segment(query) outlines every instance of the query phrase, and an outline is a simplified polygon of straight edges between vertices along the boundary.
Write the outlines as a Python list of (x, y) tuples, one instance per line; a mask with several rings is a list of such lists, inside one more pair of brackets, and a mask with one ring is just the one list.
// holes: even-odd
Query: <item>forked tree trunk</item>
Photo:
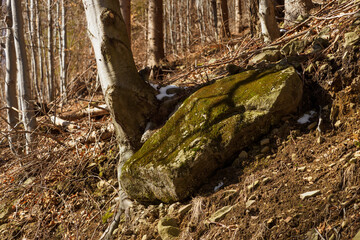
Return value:
[(26, 51), (25, 47), (25, 43), (23, 27), (22, 11), (21, 6), (21, 2), (17, 0), (11, 0), (11, 4), (13, 25), (14, 36), (15, 42), (15, 46), (17, 65), (17, 72), (20, 98), (22, 114), (22, 118), (24, 126), (24, 129), (28, 132), (25, 134), (26, 138), (26, 149), (28, 153), (29, 146), (31, 142), (31, 132), (35, 130), (37, 124), (34, 112), (33, 104), (33, 100), (31, 94), (31, 89), (28, 64)]
[(14, 45), (14, 38), (12, 30), (12, 17), (11, 4), (10, 0), (7, 0), (6, 3), (7, 12), (6, 19), (7, 28), (6, 33), (6, 45), (5, 49), (6, 61), (5, 89), (5, 95), (7, 111), (7, 120), (9, 125), (8, 128), (10, 133), (8, 139), (11, 150), (16, 153), (17, 151), (14, 145), (16, 142), (16, 135), (13, 135), (12, 133), (19, 121), (19, 114), (13, 109), (18, 109), (17, 95), (16, 86), (16, 55)]
[(287, 26), (294, 25), (299, 16), (307, 17), (309, 14), (310, 9), (314, 6), (311, 0), (285, 0), (285, 22), (284, 20), (285, 26)]
[(160, 60), (164, 58), (164, 54), (163, 25), (163, 0), (149, 0), (148, 7), (148, 65), (152, 67), (155, 66), (159, 66)]
[(121, 13), (125, 22), (126, 28), (128, 35), (129, 40), (131, 45), (131, 7), (130, 0), (120, 0), (120, 5)]
[(259, 14), (262, 34), (265, 42), (271, 42), (280, 37), (280, 31), (276, 21), (275, 15), (275, 11), (274, 6), (272, 0), (260, 0), (259, 3)]
[[(126, 29), (125, 23), (120, 12), (119, 0), (83, 0), (86, 16), (89, 35), (95, 54), (97, 64), (98, 74), (107, 105), (111, 114), (119, 145), (119, 150), (118, 177), (120, 189), (120, 210), (128, 209), (131, 203), (123, 193), (120, 182), (121, 170), (123, 165), (133, 154), (137, 150), (141, 147), (141, 137), (150, 118), (157, 111), (157, 101), (155, 95), (155, 90), (142, 79), (138, 73), (134, 62)], [(120, 218), (120, 211), (119, 211), (110, 227), (104, 234), (105, 239), (110, 236), (112, 231)]]

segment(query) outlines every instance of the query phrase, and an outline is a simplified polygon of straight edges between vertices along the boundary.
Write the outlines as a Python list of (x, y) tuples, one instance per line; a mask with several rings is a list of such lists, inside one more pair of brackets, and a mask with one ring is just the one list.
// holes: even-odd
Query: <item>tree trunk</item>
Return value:
[(160, 60), (164, 58), (163, 35), (163, 0), (149, 0), (148, 11), (148, 65), (152, 67), (155, 66), (159, 66)]
[(48, 49), (48, 53), (47, 57), (48, 59), (47, 80), (48, 101), (50, 102), (54, 100), (54, 66), (53, 45), (53, 29), (52, 8), (52, 0), (48, 0)]
[(211, 0), (211, 7), (213, 18), (213, 25), (215, 33), (215, 38), (217, 39), (219, 38), (218, 23), (218, 16), (217, 1), (215, 0)]
[(248, 6), (249, 8), (249, 17), (250, 19), (249, 24), (251, 36), (253, 37), (256, 35), (257, 31), (257, 27), (259, 19), (258, 14), (259, 0), (249, 0)]
[(235, 0), (235, 5), (234, 3), (235, 9), (235, 28), (237, 33), (239, 33), (241, 32), (243, 27), (242, 22), (242, 1), (240, 0)]
[(285, 26), (290, 26), (295, 24), (299, 16), (307, 17), (309, 14), (310, 9), (314, 6), (311, 0), (285, 0), (285, 15), (284, 20)]
[(7, 110), (7, 120), (9, 125), (8, 128), (10, 133), (8, 139), (11, 150), (16, 154), (17, 151), (14, 145), (16, 142), (16, 135), (11, 134), (15, 128), (17, 123), (19, 122), (18, 113), (13, 109), (18, 109), (17, 95), (16, 90), (16, 55), (14, 45), (14, 38), (12, 30), (12, 19), (11, 4), (10, 0), (6, 1), (7, 14), (5, 18), (5, 21), (7, 25), (6, 36), (6, 45), (5, 49), (6, 61), (5, 91), (6, 104)]
[(220, 32), (222, 37), (230, 37), (229, 20), (229, 12), (228, 7), (227, 0), (219, 0), (219, 7), (221, 10), (221, 12), (218, 11), (218, 14), (221, 13), (221, 17), (217, 20), (221, 22), (220, 23), (218, 27), (220, 27)]
[(15, 48), (17, 60), (18, 81), (22, 114), (22, 118), (24, 126), (25, 131), (27, 131), (26, 136), (26, 148), (28, 152), (31, 141), (31, 132), (35, 130), (37, 124), (34, 112), (33, 104), (33, 100), (31, 94), (31, 88), (29, 74), (28, 64), (25, 46), (25, 41), (24, 37), (22, 13), (21, 2), (17, 0), (11, 0), (12, 15), (14, 36), (15, 42)]
[(121, 13), (125, 22), (126, 28), (128, 35), (129, 40), (131, 45), (131, 7), (130, 0), (120, 0), (120, 5)]
[(260, 0), (259, 5), (259, 14), (261, 26), (262, 33), (265, 42), (271, 42), (280, 37), (280, 31), (276, 21), (275, 15), (275, 11), (274, 6), (272, 0)]
[(126, 26), (120, 12), (119, 0), (83, 0), (88, 26), (88, 30), (89, 34), (96, 58), (98, 73), (102, 88), (108, 108), (111, 114), (119, 145), (119, 150), (118, 177), (120, 189), (120, 209), (113, 222), (104, 234), (102, 239), (108, 239), (120, 219), (121, 212), (129, 208), (131, 204), (122, 190), (120, 182), (121, 173), (121, 169), (123, 165), (133, 154), (137, 150), (141, 147), (141, 137), (150, 118), (157, 110), (156, 91), (141, 78), (137, 71), (133, 58), (128, 37), (126, 30)]
[(38, 0), (34, 0), (35, 5), (36, 23), (36, 27), (37, 51), (39, 67), (39, 78), (38, 82), (40, 86), (39, 87), (40, 96), (41, 102), (44, 102), (44, 88), (43, 86), (45, 81), (44, 80), (44, 76), (43, 51), (43, 43), (41, 40), (42, 37), (41, 32), (41, 27), (40, 14)]
[(61, 18), (60, 39), (60, 50), (59, 48), (60, 56), (60, 92), (63, 103), (67, 101), (67, 93), (66, 89), (67, 85), (67, 62), (66, 64), (67, 58), (67, 39), (66, 18), (66, 11), (67, 11), (66, 7), (64, 3), (65, 0), (61, 0)]
[(31, 74), (33, 85), (35, 88), (36, 93), (39, 99), (40, 95), (38, 87), (38, 78), (37, 71), (38, 73), (37, 64), (36, 53), (35, 34), (35, 26), (34, 15), (35, 9), (34, 4), (34, 0), (30, 0), (30, 5), (26, 0), (27, 10), (29, 21), (28, 27), (29, 33), (30, 50), (31, 62), (31, 67), (32, 69)]

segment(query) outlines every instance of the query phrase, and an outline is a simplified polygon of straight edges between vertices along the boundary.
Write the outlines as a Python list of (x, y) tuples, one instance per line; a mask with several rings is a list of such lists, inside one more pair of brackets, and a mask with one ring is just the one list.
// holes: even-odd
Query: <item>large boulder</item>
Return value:
[(189, 97), (161, 129), (146, 141), (141, 149), (132, 156), (125, 164), (122, 169), (121, 184), (130, 197), (143, 202), (169, 202), (178, 201), (187, 197), (195, 191), (217, 169), (223, 166), (231, 157), (263, 134), (267, 133), (271, 125), (278, 123), (283, 116), (295, 111), (302, 97), (302, 82), (293, 67), (282, 67), (278, 66), (262, 72), (258, 71), (248, 71), (225, 78), (202, 88)]

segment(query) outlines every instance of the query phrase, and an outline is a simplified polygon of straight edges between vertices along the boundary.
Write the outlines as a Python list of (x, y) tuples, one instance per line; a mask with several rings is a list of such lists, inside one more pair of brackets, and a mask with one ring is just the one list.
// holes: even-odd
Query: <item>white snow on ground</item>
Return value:
[(297, 120), (298, 123), (303, 124), (310, 122), (310, 118), (314, 116), (316, 113), (316, 112), (312, 110), (313, 111), (309, 111), (311, 112), (305, 114), (300, 118)]
[(169, 86), (161, 87), (159, 90), (160, 93), (156, 96), (158, 100), (162, 100), (165, 97), (172, 97), (176, 95), (174, 94), (168, 94), (165, 92), (169, 89), (175, 88), (179, 88), (177, 86), (173, 85), (167, 85)]
[(214, 187), (214, 192), (216, 192), (225, 184), (221, 181), (218, 185)]

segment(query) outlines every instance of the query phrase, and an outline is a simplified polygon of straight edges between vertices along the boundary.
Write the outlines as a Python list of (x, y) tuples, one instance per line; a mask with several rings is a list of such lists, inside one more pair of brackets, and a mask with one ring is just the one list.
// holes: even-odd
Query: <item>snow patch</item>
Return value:
[(296, 121), (300, 124), (305, 124), (309, 122), (310, 122), (310, 118), (314, 116), (316, 113), (316, 112), (312, 110), (313, 111), (309, 111), (311, 112), (305, 114), (300, 118)]
[(159, 90), (160, 93), (156, 96), (158, 100), (162, 100), (165, 97), (172, 97), (176, 95), (174, 94), (167, 94), (167, 90), (169, 89), (178, 88), (180, 88), (174, 85), (167, 85), (169, 86), (161, 87)]
[(225, 184), (221, 181), (218, 185), (214, 187), (214, 192), (216, 192)]

